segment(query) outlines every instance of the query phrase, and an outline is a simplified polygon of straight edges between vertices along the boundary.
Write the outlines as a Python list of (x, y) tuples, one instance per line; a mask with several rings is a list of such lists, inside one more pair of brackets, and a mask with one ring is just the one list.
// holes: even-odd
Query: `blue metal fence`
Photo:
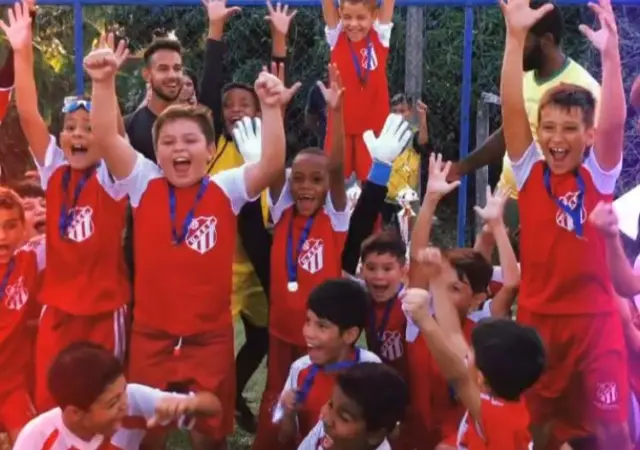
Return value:
[[(444, 7), (465, 7), (464, 24), (464, 43), (462, 59), (463, 69), (461, 92), (459, 157), (463, 158), (468, 154), (470, 141), (471, 113), (473, 40), (474, 26), (474, 7), (496, 6), (497, 0), (397, 0), (396, 4), (400, 7), (415, 6)], [(74, 16), (74, 55), (84, 55), (83, 6), (115, 6), (119, 5), (138, 6), (201, 6), (201, 0), (38, 0), (39, 5), (73, 6)], [(459, 190), (457, 223), (458, 245), (462, 247), (465, 243), (465, 238), (467, 203), (467, 180), (464, 176)], [(75, 61), (76, 89), (79, 94), (85, 93), (83, 63), (82, 58), (76, 57)], [(286, 3), (295, 7), (320, 7), (320, 0), (287, 0)], [(246, 7), (259, 7), (265, 4), (265, 0), (229, 0), (229, 4)], [(558, 0), (558, 5), (574, 5), (587, 4), (588, 0)], [(614, 5), (640, 6), (640, 0), (631, 0), (617, 1), (613, 0)], [(14, 0), (0, 0), (0, 5), (14, 4)]]

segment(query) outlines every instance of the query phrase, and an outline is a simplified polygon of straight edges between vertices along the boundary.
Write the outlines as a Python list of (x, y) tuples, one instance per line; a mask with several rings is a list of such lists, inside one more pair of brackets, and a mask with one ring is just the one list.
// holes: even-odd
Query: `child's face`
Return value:
[(341, 390), (337, 384), (334, 388), (331, 398), (323, 407), (321, 413), (321, 419), (324, 425), (326, 437), (322, 445), (322, 449), (343, 450), (353, 450), (370, 448), (374, 445), (378, 444), (385, 438), (378, 433), (371, 433), (367, 431), (361, 407), (348, 397)]
[(28, 239), (44, 234), (46, 227), (46, 203), (44, 197), (27, 197), (22, 199), (22, 205), (25, 213), (26, 237)]
[(365, 282), (367, 289), (374, 301), (379, 302), (386, 302), (395, 296), (399, 290), (406, 272), (404, 264), (403, 266), (396, 256), (389, 253), (370, 253), (364, 259), (362, 265), (361, 274)]
[(371, 8), (369, 4), (365, 2), (349, 1), (341, 1), (340, 14), (343, 28), (349, 40), (356, 42), (360, 41), (366, 37), (372, 27), (376, 17), (376, 10)]
[(24, 241), (26, 235), (25, 224), (21, 216), (20, 211), (16, 208), (0, 208), (0, 264), (5, 264), (9, 262), (15, 251)]
[(548, 165), (552, 173), (559, 174), (571, 172), (581, 163), (584, 150), (593, 144), (594, 134), (593, 128), (587, 128), (584, 123), (582, 110), (578, 108), (565, 109), (551, 104), (540, 109), (540, 119), (537, 131), (538, 142)]
[(232, 88), (226, 92), (223, 98), (222, 113), (226, 131), (227, 131), (230, 135), (236, 122), (244, 117), (254, 118), (254, 117), (258, 116), (258, 112), (255, 97), (247, 89), (239, 88)]
[(307, 318), (303, 327), (303, 334), (307, 347), (308, 355), (314, 364), (321, 365), (336, 362), (350, 352), (355, 339), (350, 341), (348, 337), (352, 334), (349, 331), (341, 333), (338, 326), (326, 319), (320, 318), (312, 311), (307, 310)]
[(446, 295), (454, 305), (461, 317), (466, 316), (470, 310), (480, 302), (484, 296), (474, 294), (467, 278), (465, 276), (461, 281), (456, 270), (448, 261), (444, 260), (442, 264), (442, 269), (439, 275), (434, 281), (434, 285)]
[(208, 163), (215, 148), (214, 144), (208, 145), (204, 134), (196, 120), (185, 118), (166, 121), (158, 131), (156, 150), (158, 163), (170, 183), (177, 187), (191, 186), (206, 176)]
[(126, 389), (127, 383), (123, 375), (106, 388), (104, 392), (100, 395), (87, 411), (83, 411), (73, 407), (73, 414), (70, 414), (76, 425), (92, 433), (108, 436), (113, 435), (120, 427), (128, 411), (128, 403)]
[(93, 143), (93, 134), (91, 129), (89, 112), (82, 108), (64, 115), (63, 128), (60, 134), (60, 145), (70, 166), (75, 169), (86, 169), (93, 166), (99, 162), (100, 156)]
[(292, 196), (294, 200), (297, 212), (303, 216), (311, 216), (324, 204), (329, 187), (328, 164), (327, 158), (323, 155), (309, 154), (299, 154), (293, 161), (290, 177), (290, 187)]
[(183, 75), (181, 88), (179, 96), (179, 101), (187, 103), (190, 103), (194, 96), (195, 89), (194, 84), (191, 78), (187, 75)]
[(403, 102), (392, 106), (391, 111), (392, 113), (401, 115), (405, 120), (410, 121), (413, 119), (413, 111), (412, 106), (405, 102)]

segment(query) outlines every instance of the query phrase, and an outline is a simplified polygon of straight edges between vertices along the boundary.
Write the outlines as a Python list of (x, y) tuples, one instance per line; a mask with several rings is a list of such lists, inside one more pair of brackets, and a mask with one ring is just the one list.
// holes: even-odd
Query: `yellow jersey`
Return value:
[[(598, 105), (599, 101), (601, 89), (599, 84), (586, 69), (571, 59), (567, 57), (565, 64), (561, 70), (551, 77), (544, 79), (540, 79), (535, 76), (534, 71), (529, 71), (525, 73), (523, 81), (523, 92), (525, 101), (525, 105), (531, 129), (532, 135), (537, 143), (538, 110), (539, 104), (546, 91), (562, 83), (578, 85), (591, 91), (595, 98)], [(499, 186), (509, 189), (512, 198), (517, 200), (518, 194), (515, 178), (508, 155), (504, 154), (502, 171)]]
[[(242, 245), (241, 238), (237, 235), (236, 242), (236, 251), (234, 255), (231, 306), (234, 319), (241, 311), (255, 326), (268, 326), (268, 308), (267, 297), (251, 263)], [(244, 160), (233, 141), (221, 136), (218, 141), (216, 152), (209, 168), (209, 174), (213, 175), (219, 172), (244, 165)], [(268, 219), (268, 204), (265, 190), (261, 197), (261, 203), (264, 221), (266, 226)]]
[[(391, 174), (387, 187), (388, 187), (387, 200), (389, 202), (396, 203), (399, 192), (404, 188), (408, 186), (416, 192), (419, 192), (420, 172), (420, 162), (421, 158), (419, 152), (411, 145), (413, 138), (409, 145), (393, 162)], [(414, 138), (417, 131), (414, 129)]]

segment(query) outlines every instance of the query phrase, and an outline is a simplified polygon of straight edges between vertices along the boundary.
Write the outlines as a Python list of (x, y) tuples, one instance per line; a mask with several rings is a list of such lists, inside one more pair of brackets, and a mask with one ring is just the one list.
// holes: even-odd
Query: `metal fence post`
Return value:
[(84, 72), (83, 68), (84, 46), (83, 10), (81, 0), (74, 0), (73, 4), (74, 18), (74, 46), (75, 66), (76, 88), (77, 95), (81, 96), (85, 94), (84, 85)]
[[(415, 99), (420, 99), (422, 95), (423, 82), (424, 34), (424, 8), (420, 7), (412, 6), (407, 8), (405, 46), (405, 93), (411, 96)], [(421, 175), (418, 180), (418, 192), (422, 191), (423, 181)]]
[[(489, 106), (484, 99), (485, 92), (477, 102), (476, 125), (476, 146), (486, 141), (489, 135)], [(486, 203), (486, 187), (489, 183), (488, 178), (489, 170), (488, 166), (485, 166), (475, 172), (475, 205), (483, 207)], [(475, 218), (475, 224), (476, 234), (478, 234), (483, 226), (482, 221)]]
[[(464, 158), (468, 153), (469, 146), (470, 124), (472, 85), (473, 32), (474, 24), (474, 11), (472, 6), (465, 6), (465, 13), (464, 45), (463, 52), (463, 72), (461, 93), (460, 128), (459, 159)], [(463, 176), (461, 182), (458, 194), (457, 238), (457, 245), (464, 248), (466, 241), (466, 220), (467, 198), (467, 177)]]

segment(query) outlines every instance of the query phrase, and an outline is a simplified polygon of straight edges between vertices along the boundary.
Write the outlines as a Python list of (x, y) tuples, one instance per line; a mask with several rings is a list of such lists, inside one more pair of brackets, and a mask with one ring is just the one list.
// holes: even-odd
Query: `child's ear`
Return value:
[(359, 338), (362, 331), (360, 328), (356, 327), (351, 327), (343, 332), (342, 335), (343, 340), (350, 345), (355, 345), (357, 342)]
[(145, 82), (148, 83), (149, 81), (150, 75), (149, 71), (147, 67), (144, 67), (142, 70), (142, 76)]

